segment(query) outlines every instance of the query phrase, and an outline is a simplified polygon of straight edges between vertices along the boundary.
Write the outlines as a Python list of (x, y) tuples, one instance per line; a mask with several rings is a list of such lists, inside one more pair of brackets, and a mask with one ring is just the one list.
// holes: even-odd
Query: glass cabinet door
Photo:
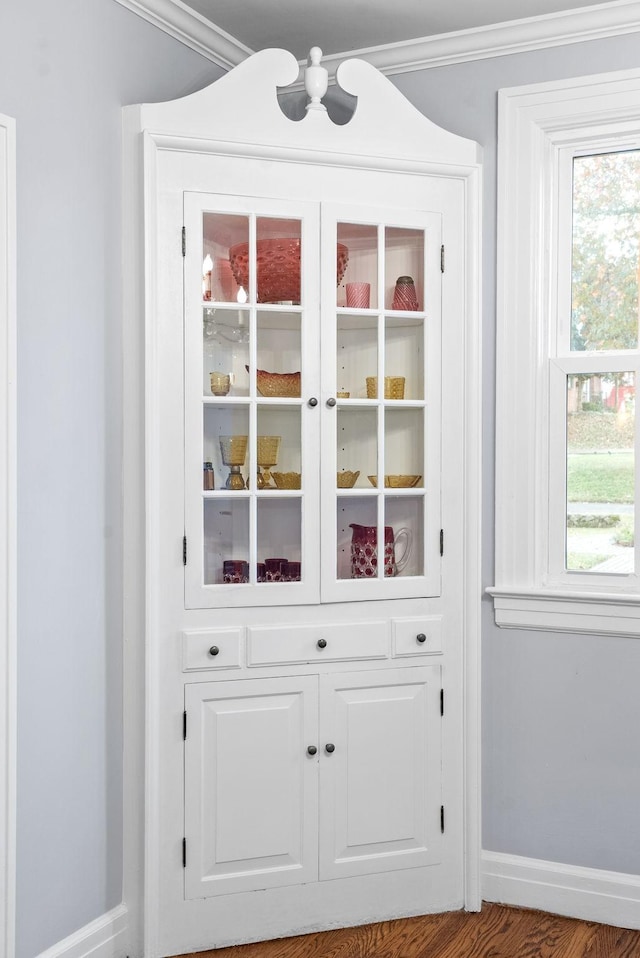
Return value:
[(319, 573), (317, 558), (319, 523), (317, 442), (304, 442), (305, 435), (318, 434), (320, 409), (318, 399), (318, 269), (318, 215), (316, 206), (197, 194), (185, 194), (186, 255), (185, 260), (185, 524), (187, 547), (185, 582), (187, 607), (263, 605), (317, 601)]
[(381, 211), (324, 207), (322, 225), (325, 260), (336, 243), (346, 251), (347, 265), (337, 291), (330, 280), (323, 280), (322, 353), (324, 413), (323, 427), (322, 514), (323, 543), (322, 598), (326, 600), (390, 598), (440, 594), (440, 412), (441, 220), (439, 214), (403, 212), (399, 215)]

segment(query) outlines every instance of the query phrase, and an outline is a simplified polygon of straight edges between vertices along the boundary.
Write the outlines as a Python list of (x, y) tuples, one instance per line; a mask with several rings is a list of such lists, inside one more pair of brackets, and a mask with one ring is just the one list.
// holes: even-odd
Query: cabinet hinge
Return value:
[[(445, 689), (441, 688), (440, 693), (440, 713), (442, 717), (444, 714), (444, 690)], [(185, 713), (185, 726), (186, 724), (186, 711)]]
[(440, 812), (440, 819), (441, 833), (444, 833), (445, 828), (445, 824), (444, 805), (441, 805)]
[(444, 245), (441, 245), (441, 257), (440, 261), (441, 271), (443, 274), (445, 270), (445, 249)]
[(183, 837), (182, 844), (182, 864), (186, 869), (186, 839), (187, 838)]
[(444, 553), (444, 532), (442, 528), (440, 531), (440, 556), (442, 557)]
[(181, 233), (181, 242), (182, 256), (185, 257), (186, 255), (186, 229), (183, 225)]
[(183, 561), (183, 565), (186, 566), (187, 562), (187, 539), (186, 535), (184, 536), (183, 537), (183, 548), (182, 553)]
[(187, 714), (186, 709), (183, 713), (183, 740), (186, 740), (187, 736)]

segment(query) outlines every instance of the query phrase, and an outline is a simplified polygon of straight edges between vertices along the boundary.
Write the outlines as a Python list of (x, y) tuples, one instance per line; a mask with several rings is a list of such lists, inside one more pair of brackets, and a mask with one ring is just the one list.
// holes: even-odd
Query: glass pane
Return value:
[(387, 227), (385, 231), (385, 309), (412, 312), (424, 309), (424, 259), (425, 247), (424, 232), (421, 230)]
[(337, 228), (338, 247), (337, 252), (337, 279), (338, 285), (337, 306), (358, 310), (377, 309), (378, 291), (378, 226), (347, 223), (338, 223)]
[(214, 473), (212, 482), (216, 490), (225, 489), (240, 491), (246, 488), (246, 480), (248, 476), (249, 449), (248, 445), (249, 427), (249, 415), (247, 406), (227, 406), (210, 403), (204, 406), (203, 425), (203, 461), (211, 464)]
[(385, 411), (384, 476), (384, 484), (386, 488), (414, 488), (423, 486), (424, 440), (424, 409), (392, 409), (387, 407)]
[(416, 320), (387, 315), (385, 322), (385, 398), (402, 399), (424, 399), (424, 324), (422, 319)]
[(204, 499), (204, 585), (217, 584), (231, 584), (241, 586), (249, 582), (249, 502), (246, 497), (230, 498)]
[(640, 203), (640, 150), (575, 158), (573, 166), (573, 222), (571, 350), (611, 350), (636, 348), (638, 344), (639, 303)]
[(356, 316), (341, 314), (338, 316), (337, 329), (336, 382), (338, 398), (346, 399), (367, 398), (367, 377), (375, 376), (378, 366), (377, 318), (369, 316)]
[(249, 356), (249, 315), (245, 308), (239, 307), (232, 309), (204, 307), (203, 312), (203, 395), (207, 397), (214, 396), (218, 397), (248, 395), (248, 374), (246, 370)]
[(412, 576), (424, 574), (423, 560), (424, 552), (424, 497), (396, 496), (385, 496), (385, 576)]
[(257, 416), (257, 448), (256, 452), (257, 474), (257, 488), (265, 490), (284, 489), (300, 489), (302, 484), (301, 469), (301, 411), (299, 406), (269, 406), (259, 405)]
[(301, 499), (295, 496), (287, 498), (260, 499), (258, 503), (257, 524), (258, 561), (256, 571), (258, 582), (277, 583), (301, 581), (304, 571), (301, 566)]
[(301, 305), (301, 224), (299, 220), (258, 217), (256, 223), (257, 293), (257, 302), (285, 305)]
[(348, 488), (353, 486), (370, 488), (377, 480), (377, 410), (358, 407), (346, 408), (339, 404), (337, 416), (337, 454), (336, 458), (337, 470), (337, 484), (339, 488)]
[(245, 292), (248, 288), (248, 275), (244, 280), (244, 288), (241, 292), (237, 281), (238, 271), (233, 269), (230, 260), (236, 259), (230, 254), (238, 245), (248, 250), (249, 230), (249, 221), (247, 216), (219, 213), (205, 213), (203, 217), (203, 300), (219, 302), (242, 302), (246, 300)]
[(258, 311), (257, 318), (257, 390), (259, 395), (270, 398), (277, 397), (301, 397), (301, 314), (283, 311), (272, 312)]
[(568, 571), (600, 573), (630, 573), (634, 571), (634, 513), (635, 462), (634, 447), (635, 417), (635, 377), (633, 372), (578, 375), (567, 376), (567, 506), (566, 567)]
[(366, 497), (339, 497), (337, 505), (337, 579), (369, 579), (378, 577), (376, 540), (377, 536), (377, 523), (378, 497), (374, 495)]

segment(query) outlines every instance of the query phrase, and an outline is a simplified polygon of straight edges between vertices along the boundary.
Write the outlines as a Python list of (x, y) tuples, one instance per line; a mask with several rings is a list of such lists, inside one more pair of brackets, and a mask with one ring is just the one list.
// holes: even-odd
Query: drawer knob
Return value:
[(316, 397), (311, 397), (308, 401), (309, 408), (310, 407), (315, 407), (318, 405), (318, 401)]
[(325, 746), (325, 751), (330, 754), (332, 754), (335, 750), (335, 745), (332, 743), (327, 743)]
[(327, 643), (326, 639), (322, 638), (320, 638), (317, 642), (317, 648), (322, 649), (326, 648), (327, 644)]
[(336, 406), (336, 402), (337, 402), (335, 398), (331, 397), (331, 398), (327, 399), (326, 403), (327, 407), (332, 408)]
[(307, 749), (307, 753), (312, 756), (316, 754), (317, 752), (317, 747), (313, 745), (309, 745)]
[(214, 645), (214, 646), (210, 647), (209, 652), (210, 655), (216, 657), (219, 653), (219, 647)]
[(416, 637), (416, 641), (421, 644), (425, 642), (426, 640), (426, 634), (422, 633), (419, 633)]

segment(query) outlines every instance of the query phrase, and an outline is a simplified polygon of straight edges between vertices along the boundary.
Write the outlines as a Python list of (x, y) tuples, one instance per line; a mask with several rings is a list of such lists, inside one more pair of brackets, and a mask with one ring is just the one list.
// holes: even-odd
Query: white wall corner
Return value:
[(640, 876), (539, 860), (495, 852), (482, 851), (482, 892), (485, 901), (541, 910), (578, 919), (632, 929), (640, 929)]
[(128, 912), (126, 904), (121, 904), (39, 954), (38, 958), (109, 958), (124, 958), (128, 949)]

